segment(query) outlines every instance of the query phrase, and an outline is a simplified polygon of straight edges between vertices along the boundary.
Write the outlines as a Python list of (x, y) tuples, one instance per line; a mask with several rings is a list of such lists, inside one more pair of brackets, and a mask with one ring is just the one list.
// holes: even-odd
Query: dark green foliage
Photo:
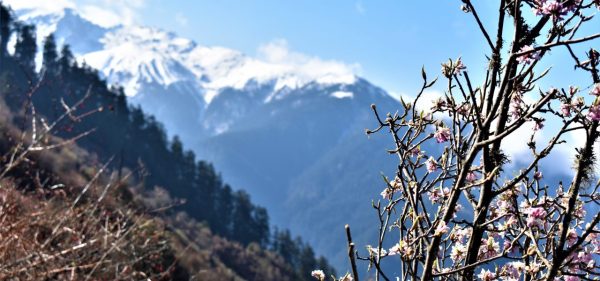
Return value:
[(58, 71), (57, 66), (57, 62), (58, 56), (56, 43), (53, 34), (51, 34), (45, 38), (44, 42), (42, 58), (43, 63), (42, 68), (42, 72), (45, 72), (45, 75), (51, 77), (55, 75)]
[(0, 58), (4, 57), (6, 54), (8, 41), (10, 37), (12, 21), (11, 11), (0, 3)]
[(68, 45), (64, 45), (61, 51), (61, 53), (60, 57), (57, 62), (58, 70), (61, 76), (64, 77), (68, 77), (69, 73), (74, 65), (75, 63), (75, 59)]
[(236, 191), (233, 196), (232, 230), (231, 237), (235, 240), (247, 244), (251, 242), (257, 242), (263, 246), (267, 246), (269, 234), (268, 217), (265, 209), (254, 206), (250, 200), (250, 196), (244, 191)]
[(297, 280), (314, 280), (314, 278), (310, 276), (311, 271), (315, 269), (321, 269), (325, 272), (327, 276), (332, 275), (336, 275), (335, 269), (330, 265), (324, 257), (315, 258), (315, 254), (311, 246), (303, 242), (300, 237), (293, 238), (288, 229), (281, 231), (275, 229), (273, 234), (271, 246), (272, 250), (284, 258), (296, 271), (295, 273)]
[(29, 76), (33, 76), (35, 68), (35, 57), (37, 52), (36, 35), (35, 30), (35, 26), (31, 25), (24, 25), (19, 28), (19, 32), (16, 44), (15, 45), (15, 57), (20, 63), (24, 70)]

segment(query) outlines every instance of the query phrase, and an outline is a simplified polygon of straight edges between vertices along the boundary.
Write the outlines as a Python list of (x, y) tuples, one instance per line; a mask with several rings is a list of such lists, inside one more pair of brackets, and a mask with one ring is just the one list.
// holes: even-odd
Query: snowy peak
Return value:
[(175, 33), (169, 32), (154, 28), (138, 26), (122, 26), (109, 33), (100, 40), (104, 45), (105, 48), (114, 48), (126, 43), (136, 43), (140, 48), (147, 49), (152, 49), (163, 52), (166, 54), (173, 55), (179, 53), (188, 52), (196, 46), (194, 42), (186, 38), (178, 37)]
[[(323, 84), (353, 84), (356, 80), (355, 74), (356, 67), (333, 61), (327, 61), (290, 51), (285, 41), (277, 40), (260, 47), (257, 58), (248, 56), (238, 51), (221, 47), (210, 47), (198, 45), (193, 41), (159, 29), (140, 26), (118, 26), (107, 28), (95, 24), (78, 14), (76, 10), (67, 7), (62, 9), (27, 9), (17, 10), (17, 14), (22, 20), (38, 25), (38, 38), (43, 38), (54, 31), (59, 43), (68, 43), (80, 60), (100, 70), (110, 83), (124, 85), (126, 93), (130, 96), (136, 96), (143, 83), (156, 83), (166, 88), (174, 83), (182, 81), (191, 81), (204, 90), (201, 93), (206, 103), (210, 103), (212, 99), (226, 88), (243, 89), (253, 83), (274, 85), (274, 93), (284, 89), (297, 89), (312, 82)], [(264, 99), (268, 102), (272, 99)]]
[[(355, 75), (359, 67), (332, 60), (326, 60), (292, 51), (285, 40), (275, 40), (259, 47), (256, 56), (250, 56), (233, 49), (215, 46), (205, 46), (171, 32), (156, 28), (132, 25), (122, 25), (104, 27), (94, 23), (70, 7), (59, 9), (28, 9), (16, 10), (16, 14), (25, 22), (35, 24), (38, 29), (39, 47), (47, 34), (54, 33), (59, 44), (69, 44), (78, 61), (94, 68), (111, 84), (122, 86), (130, 102), (139, 105), (162, 122), (170, 135), (178, 135), (187, 143), (197, 142), (201, 138), (225, 133), (260, 107), (278, 106), (282, 109), (306, 106), (311, 103), (332, 104), (340, 103), (361, 104), (371, 97), (374, 86), (363, 87), (364, 80)], [(41, 55), (38, 60), (41, 66)]]
[(190, 40), (177, 37), (173, 34), (150, 28), (142, 27), (121, 27), (111, 32), (107, 32), (99, 41), (103, 45), (103, 49), (82, 55), (80, 59), (91, 66), (100, 70), (110, 83), (117, 83), (125, 87), (125, 92), (130, 96), (136, 96), (143, 84), (155, 83), (164, 87), (168, 87), (174, 83), (186, 81), (192, 83), (197, 83), (197, 76), (179, 62), (175, 54), (187, 51), (195, 47), (195, 43)]

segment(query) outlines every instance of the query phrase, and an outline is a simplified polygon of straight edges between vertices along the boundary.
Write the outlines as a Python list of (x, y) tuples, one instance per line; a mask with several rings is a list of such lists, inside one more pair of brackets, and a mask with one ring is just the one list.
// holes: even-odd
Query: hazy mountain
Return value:
[(384, 186), (380, 174), (384, 170), (388, 176), (393, 172), (395, 159), (384, 151), (391, 144), (384, 134), (367, 139), (363, 129), (377, 125), (369, 105), (375, 103), (385, 112), (399, 109), (398, 102), (381, 89), (335, 64), (324, 64), (317, 59), (303, 58), (291, 65), (278, 61), (276, 57), (254, 58), (228, 48), (203, 46), (170, 32), (139, 26), (119, 26), (107, 28), (96, 25), (69, 9), (47, 14), (28, 10), (15, 11), (22, 19), (38, 25), (38, 39), (54, 31), (59, 42), (70, 44), (78, 59), (99, 70), (109, 83), (121, 85), (132, 102), (140, 105), (164, 124), (169, 134), (181, 136), (185, 145), (195, 150), (200, 158), (213, 162), (226, 181), (249, 192), (257, 203), (266, 207), (275, 224), (287, 227), (306, 238), (318, 252), (328, 255), (337, 266), (343, 266), (345, 249), (343, 226), (346, 222), (352, 225), (359, 244), (367, 243), (377, 230), (366, 228), (376, 218), (369, 203)]

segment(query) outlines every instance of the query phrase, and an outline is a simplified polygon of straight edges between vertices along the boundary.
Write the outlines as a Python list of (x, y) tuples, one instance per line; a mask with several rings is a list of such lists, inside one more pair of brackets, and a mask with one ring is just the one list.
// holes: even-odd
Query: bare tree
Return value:
[[(378, 219), (379, 236), (375, 246), (369, 246), (366, 254), (355, 251), (352, 243), (350, 258), (356, 280), (355, 260), (365, 260), (375, 269), (375, 280), (475, 280), (597, 280), (600, 276), (600, 213), (585, 213), (600, 208), (599, 182), (594, 185), (595, 144), (599, 137), (600, 103), (599, 53), (593, 49), (582, 51), (574, 45), (600, 38), (600, 33), (580, 35), (580, 28), (590, 22), (600, 6), (600, 1), (566, 0), (499, 0), (495, 30), (487, 30), (472, 1), (463, 0), (462, 9), (473, 17), (489, 49), (489, 64), (483, 77), (473, 81), (461, 59), (450, 60), (442, 65), (442, 74), (447, 82), (445, 97), (434, 101), (430, 111), (419, 111), (426, 107), (419, 103), (424, 92), (437, 82), (428, 80), (426, 72), (422, 70), (423, 86), (412, 102), (402, 101), (401, 113), (382, 115), (372, 106), (378, 125), (366, 134), (388, 131), (395, 146), (390, 152), (398, 156), (398, 169), (394, 179), (386, 179), (387, 186), (381, 194), (383, 199), (374, 204)], [(543, 89), (538, 86), (550, 69), (540, 69), (540, 61), (550, 56), (550, 50), (564, 47), (572, 59), (576, 70), (588, 73), (591, 80), (577, 87)], [(558, 146), (567, 145), (566, 137), (573, 134), (583, 135), (583, 146), (576, 148), (572, 180), (568, 183), (545, 181), (540, 161), (550, 155)], [(521, 145), (531, 152), (531, 157), (517, 163), (503, 152), (505, 145)], [(380, 264), (385, 259), (395, 259), (402, 275), (390, 276)], [(529, 138), (520, 143), (507, 144), (507, 138), (530, 125)], [(390, 241), (390, 232), (400, 240)], [(532, 9), (535, 17), (524, 17)], [(540, 140), (541, 130), (549, 138)]]

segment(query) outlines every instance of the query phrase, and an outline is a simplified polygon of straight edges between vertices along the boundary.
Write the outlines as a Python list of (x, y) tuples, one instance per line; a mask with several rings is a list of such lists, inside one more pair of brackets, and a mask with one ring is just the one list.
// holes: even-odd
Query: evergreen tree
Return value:
[(34, 73), (35, 69), (35, 58), (37, 50), (36, 37), (35, 26), (31, 25), (24, 25), (19, 28), (19, 32), (17, 41), (15, 45), (15, 57), (21, 64), (27, 73), (30, 76)]
[(7, 53), (7, 47), (8, 41), (10, 37), (12, 21), (11, 11), (6, 7), (4, 5), (0, 5), (0, 57), (4, 57)]
[(254, 224), (251, 230), (255, 233), (256, 241), (262, 246), (267, 246), (269, 243), (269, 230), (270, 232), (269, 223), (269, 219), (267, 211), (265, 208), (255, 206), (253, 213), (253, 220)]
[(251, 203), (249, 195), (245, 191), (239, 190), (234, 193), (234, 201), (232, 219), (232, 239), (240, 242), (245, 245), (249, 244), (251, 242), (255, 241), (259, 241), (257, 238), (255, 233), (248, 232), (252, 230), (253, 219), (252, 215), (254, 207)]
[(214, 215), (208, 220), (212, 223), (210, 225), (215, 227), (215, 232), (229, 238), (233, 237), (232, 230), (233, 232), (233, 198), (234, 198), (231, 187), (226, 184), (219, 190), (215, 202), (214, 200), (215, 208)]
[[(310, 276), (311, 271), (317, 268), (318, 264), (315, 258), (315, 253), (310, 245), (304, 245), (300, 252), (299, 256), (299, 260), (298, 273), (303, 280), (309, 280), (313, 277)], [(327, 268), (324, 269), (327, 270)]]
[(275, 231), (273, 239), (273, 250), (281, 256), (291, 265), (295, 268), (297, 267), (297, 258), (299, 255), (300, 250), (299, 250), (298, 246), (291, 236), (290, 231), (286, 229), (282, 231)]
[(64, 45), (61, 51), (61, 53), (60, 57), (57, 62), (58, 70), (61, 76), (67, 76), (71, 70), (71, 69), (75, 64), (75, 59), (70, 49), (69, 45)]
[(46, 37), (44, 42), (42, 58), (43, 58), (42, 65), (42, 72), (47, 76), (52, 76), (56, 75), (58, 70), (57, 65), (58, 55), (57, 50), (57, 46), (53, 34), (51, 34)]

